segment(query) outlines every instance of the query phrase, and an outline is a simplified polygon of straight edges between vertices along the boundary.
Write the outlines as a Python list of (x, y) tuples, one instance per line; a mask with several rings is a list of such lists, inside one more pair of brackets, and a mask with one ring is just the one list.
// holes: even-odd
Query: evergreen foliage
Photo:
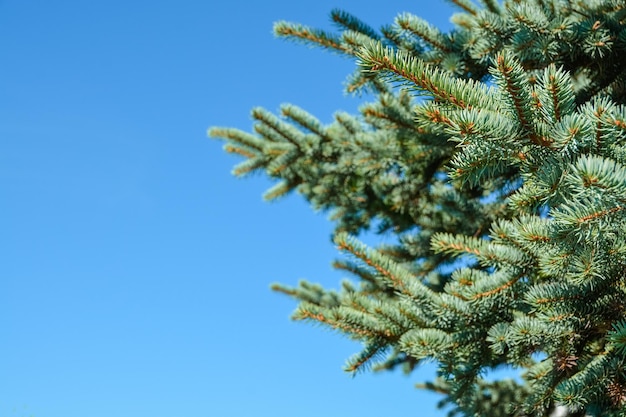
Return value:
[[(482, 0), (479, 6), (467, 0), (451, 0), (460, 10), (451, 18), (456, 27), (446, 34), (415, 15), (403, 13), (378, 32), (345, 11), (331, 11), (339, 32), (329, 33), (297, 24), (278, 22), (273, 30), (280, 37), (322, 47), (356, 59), (359, 67), (347, 82), (347, 92), (374, 92), (377, 101), (362, 105), (359, 116), (339, 112), (328, 126), (297, 106), (283, 105), (278, 116), (263, 109), (253, 109), (255, 135), (231, 128), (212, 128), (209, 135), (227, 140), (225, 150), (246, 157), (233, 171), (239, 176), (260, 170), (279, 182), (264, 195), (270, 201), (296, 189), (315, 209), (330, 210), (337, 227), (333, 241), (350, 256), (334, 265), (354, 275), (357, 282), (344, 282), (337, 292), (303, 281), (295, 288), (276, 284), (273, 288), (300, 301), (293, 319), (320, 323), (362, 342), (363, 351), (349, 360), (345, 369), (354, 373), (371, 365), (378, 370), (401, 368), (409, 373), (424, 360), (435, 360), (439, 367), (437, 379), (420, 387), (444, 394), (442, 405), (452, 405), (450, 415), (475, 416), (626, 415), (626, 102), (626, 0), (505, 0)], [(358, 241), (357, 234), (372, 227), (398, 235), (398, 244), (371, 248)], [(521, 371), (523, 380), (486, 381), (484, 372), (504, 365)]]

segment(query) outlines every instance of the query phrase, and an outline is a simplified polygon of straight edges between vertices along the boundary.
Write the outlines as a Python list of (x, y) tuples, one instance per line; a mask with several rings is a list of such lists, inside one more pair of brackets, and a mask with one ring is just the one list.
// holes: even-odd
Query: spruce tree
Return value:
[[(246, 158), (233, 169), (236, 176), (261, 171), (279, 182), (264, 194), (269, 201), (296, 190), (316, 209), (330, 211), (336, 226), (333, 240), (346, 255), (334, 265), (355, 277), (334, 291), (305, 281), (294, 287), (275, 285), (274, 289), (300, 301), (293, 319), (321, 323), (363, 343), (363, 350), (347, 362), (346, 370), (353, 373), (370, 366), (376, 370), (402, 369), (409, 373), (425, 360), (436, 360), (439, 375), (421, 387), (442, 393), (452, 416), (626, 415), (626, 28), (626, 0), (481, 0), (480, 6), (468, 0), (452, 0), (460, 12), (451, 17), (455, 27), (446, 34), (417, 16), (406, 12), (378, 31), (345, 11), (332, 10), (336, 34), (282, 21), (273, 28), (279, 37), (314, 45), (354, 58), (358, 67), (347, 83), (347, 92), (373, 92), (376, 101), (363, 104), (357, 116), (338, 112), (328, 126), (294, 104), (281, 107), (279, 116), (259, 108), (253, 110), (254, 134), (231, 128), (212, 128), (209, 135), (226, 140), (225, 150)], [(397, 235), (397, 243), (370, 248), (357, 239), (367, 229)], [(504, 366), (520, 371), (521, 378), (490, 381), (481, 378), (486, 371)]]

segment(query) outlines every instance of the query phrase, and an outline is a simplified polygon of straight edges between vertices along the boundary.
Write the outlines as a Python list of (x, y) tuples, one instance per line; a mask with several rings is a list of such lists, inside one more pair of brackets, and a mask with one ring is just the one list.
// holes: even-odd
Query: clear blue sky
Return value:
[(0, 417), (179, 417), (440, 416), (434, 405), (439, 397), (418, 392), (412, 384), (432, 377), (432, 369), (407, 377), (397, 374), (347, 376), (341, 369), (345, 359), (359, 350), (359, 346), (336, 334), (287, 319), (296, 304), (268, 290), (271, 282), (295, 283), (301, 277), (333, 287), (345, 276), (332, 270), (329, 263), (338, 255), (329, 240), (331, 226), (323, 214), (314, 214), (296, 194), (273, 205), (262, 202), (261, 194), (270, 184), (260, 177), (237, 181), (228, 172), (238, 160), (222, 152), (220, 142), (206, 139), (206, 128), (216, 125), (250, 129), (249, 109), (258, 105), (274, 110), (283, 102), (295, 103), (328, 122), (335, 110), (355, 111), (361, 100), (342, 95), (342, 84), (353, 64), (335, 55), (275, 39), (271, 33), (272, 22), (283, 19), (330, 29), (328, 13), (334, 6), (346, 9), (378, 28), (400, 12), (411, 11), (438, 25), (448, 25), (449, 7), (437, 1), (251, 1), (133, 0), (129, 1), (29, 0), (0, 0)]

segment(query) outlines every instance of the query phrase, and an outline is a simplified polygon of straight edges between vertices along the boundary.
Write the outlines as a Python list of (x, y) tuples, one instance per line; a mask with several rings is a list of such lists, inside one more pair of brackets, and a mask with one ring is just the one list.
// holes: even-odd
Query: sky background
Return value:
[(235, 180), (229, 172), (238, 159), (221, 151), (222, 143), (205, 137), (209, 126), (229, 126), (251, 130), (250, 108), (260, 105), (275, 112), (281, 103), (295, 103), (328, 123), (336, 110), (354, 111), (363, 100), (343, 95), (342, 84), (354, 64), (336, 55), (275, 39), (271, 32), (273, 22), (284, 19), (331, 30), (328, 15), (332, 7), (344, 8), (377, 28), (406, 10), (448, 28), (449, 6), (437, 1), (290, 1), (92, 0), (0, 0), (0, 417), (179, 417), (440, 416), (434, 405), (440, 397), (415, 390), (413, 384), (433, 377), (432, 367), (408, 377), (398, 374), (361, 374), (353, 379), (340, 368), (361, 346), (329, 331), (288, 320), (296, 303), (268, 289), (273, 281), (295, 284), (300, 277), (335, 288), (344, 275), (331, 270), (330, 263), (338, 254), (329, 240), (332, 227), (324, 214), (315, 214), (297, 194), (269, 205), (260, 196), (272, 184), (261, 177)]

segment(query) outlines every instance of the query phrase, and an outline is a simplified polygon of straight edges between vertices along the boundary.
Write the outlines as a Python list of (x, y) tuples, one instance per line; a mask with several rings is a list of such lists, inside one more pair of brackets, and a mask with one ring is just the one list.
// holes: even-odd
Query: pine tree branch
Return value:
[(337, 9), (333, 9), (330, 14), (333, 22), (335, 23), (341, 28), (361, 33), (366, 36), (370, 38), (375, 40), (379, 40), (380, 38), (379, 34), (375, 30), (365, 23), (353, 15), (343, 10)]
[(354, 51), (343, 44), (339, 38), (326, 32), (308, 27), (303, 25), (295, 24), (283, 21), (280, 21), (276, 23), (275, 22), (273, 30), (276, 36), (280, 37), (284, 37), (290, 40), (298, 41), (313, 46), (320, 46), (343, 54), (354, 55)]
[(489, 94), (489, 90), (483, 84), (468, 80), (455, 79), (445, 74), (440, 70), (412, 57), (404, 51), (395, 51), (378, 43), (372, 43), (367, 48), (361, 49), (358, 54), (360, 64), (364, 71), (381, 72), (390, 75), (392, 80), (397, 81), (413, 89), (428, 91), (436, 99), (461, 108), (468, 108), (474, 106), (478, 106), (488, 109), (496, 109), (496, 104)]

